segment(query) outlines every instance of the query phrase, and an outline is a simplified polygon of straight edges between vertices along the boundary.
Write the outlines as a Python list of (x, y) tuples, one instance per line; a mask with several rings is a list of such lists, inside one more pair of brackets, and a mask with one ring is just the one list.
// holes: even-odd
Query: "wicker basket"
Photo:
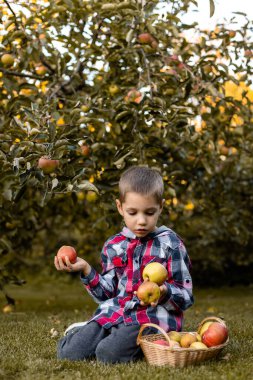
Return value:
[[(155, 344), (152, 342), (158, 339), (163, 339), (170, 343), (170, 339), (168, 335), (160, 326), (151, 323), (147, 323), (142, 325), (137, 338), (137, 342), (141, 347), (146, 359), (149, 364), (159, 366), (168, 365), (174, 367), (184, 367), (190, 365), (197, 364), (206, 360), (212, 359), (218, 355), (221, 351), (229, 342), (229, 337), (222, 345), (211, 347), (207, 349), (179, 348), (172, 348), (161, 345)], [(226, 325), (222, 319), (215, 317), (207, 317), (199, 324), (198, 329), (194, 334), (197, 334), (200, 330), (203, 324), (208, 321), (217, 321), (225, 325)], [(146, 335), (142, 335), (143, 330), (147, 327), (154, 327), (162, 333)], [(182, 332), (179, 334), (183, 335), (188, 332)]]

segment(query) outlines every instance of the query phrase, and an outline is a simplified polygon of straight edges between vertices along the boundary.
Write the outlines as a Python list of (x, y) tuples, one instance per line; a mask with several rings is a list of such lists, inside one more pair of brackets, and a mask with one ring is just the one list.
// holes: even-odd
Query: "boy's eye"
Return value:
[(129, 215), (135, 215), (137, 213), (133, 212), (128, 212)]
[(148, 212), (145, 214), (150, 215), (154, 215), (154, 212)]

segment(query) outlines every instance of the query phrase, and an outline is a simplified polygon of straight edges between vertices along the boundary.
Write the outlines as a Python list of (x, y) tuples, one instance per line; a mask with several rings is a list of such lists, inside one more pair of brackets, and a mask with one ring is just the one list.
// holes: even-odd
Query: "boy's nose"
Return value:
[(145, 217), (140, 217), (138, 221), (138, 224), (142, 226), (142, 225), (146, 225), (146, 221)]

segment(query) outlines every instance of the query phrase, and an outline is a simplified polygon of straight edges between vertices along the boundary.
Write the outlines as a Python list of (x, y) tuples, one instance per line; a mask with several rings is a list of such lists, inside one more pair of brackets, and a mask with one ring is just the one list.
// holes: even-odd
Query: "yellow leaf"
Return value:
[(57, 126), (61, 126), (65, 124), (64, 118), (62, 117), (60, 117), (57, 121), (57, 123), (56, 121)]

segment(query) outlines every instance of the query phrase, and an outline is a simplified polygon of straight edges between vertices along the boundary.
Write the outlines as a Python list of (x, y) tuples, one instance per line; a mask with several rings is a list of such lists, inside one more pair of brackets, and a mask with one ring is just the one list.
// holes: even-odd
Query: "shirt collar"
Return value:
[[(163, 234), (168, 234), (169, 228), (163, 225), (159, 227), (158, 227), (153, 231), (146, 235), (146, 236), (140, 239), (145, 240), (147, 240), (152, 239), (158, 236), (165, 235)], [(129, 228), (125, 227), (124, 227), (121, 233), (124, 236), (131, 239), (139, 239)]]

